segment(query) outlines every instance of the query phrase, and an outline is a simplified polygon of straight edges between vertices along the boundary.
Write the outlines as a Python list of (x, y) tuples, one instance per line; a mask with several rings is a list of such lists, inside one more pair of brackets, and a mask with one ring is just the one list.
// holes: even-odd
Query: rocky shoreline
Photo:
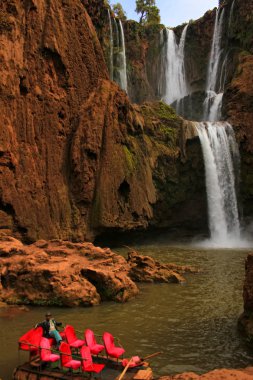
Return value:
[(92, 243), (73, 243), (68, 241), (56, 240), (47, 241), (41, 240), (29, 245), (25, 245), (20, 241), (10, 236), (2, 235), (0, 239), (0, 301), (10, 304), (19, 305), (58, 306), (89, 306), (98, 305), (103, 301), (110, 300), (118, 302), (125, 302), (140, 293), (135, 282), (151, 282), (182, 283), (186, 281), (182, 274), (189, 272), (193, 273), (198, 272), (196, 268), (190, 267), (178, 266), (174, 264), (161, 264), (149, 257), (140, 255), (136, 252), (130, 252), (127, 259), (113, 252), (108, 248), (95, 247)]

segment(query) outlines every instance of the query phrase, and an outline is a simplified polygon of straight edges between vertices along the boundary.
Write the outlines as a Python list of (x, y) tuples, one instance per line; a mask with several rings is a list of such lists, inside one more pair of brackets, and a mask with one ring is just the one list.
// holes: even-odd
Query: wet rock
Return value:
[(129, 267), (125, 259), (109, 250), (96, 247), (91, 243), (74, 243), (58, 240), (38, 242), (28, 246), (15, 239), (2, 236), (0, 243), (0, 254), (1, 258), (0, 265), (0, 300), (9, 304), (55, 305), (64, 306), (86, 306), (97, 305), (103, 300), (112, 300), (120, 302), (124, 302), (137, 294), (138, 289), (128, 275)]
[(141, 282), (178, 283), (183, 283), (186, 281), (182, 274), (187, 273), (195, 273), (199, 271), (195, 268), (190, 266), (181, 266), (174, 264), (162, 264), (151, 257), (147, 256), (141, 255), (134, 251), (128, 252), (128, 257), (127, 261), (130, 266), (129, 276), (134, 280), (132, 281)]

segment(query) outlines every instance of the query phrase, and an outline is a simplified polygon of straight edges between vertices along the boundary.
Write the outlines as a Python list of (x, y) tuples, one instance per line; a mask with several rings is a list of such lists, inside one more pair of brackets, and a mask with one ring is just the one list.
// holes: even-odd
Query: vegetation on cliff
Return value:
[(149, 25), (155, 24), (159, 24), (160, 22), (160, 12), (156, 4), (155, 0), (136, 0), (136, 10), (137, 14), (140, 14), (140, 21), (139, 19), (140, 24)]

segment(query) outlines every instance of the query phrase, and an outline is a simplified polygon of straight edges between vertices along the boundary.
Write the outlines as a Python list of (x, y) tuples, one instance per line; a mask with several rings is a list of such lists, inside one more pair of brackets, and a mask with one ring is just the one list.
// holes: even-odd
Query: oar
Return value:
[(133, 358), (131, 356), (131, 358), (126, 366), (118, 379), (118, 380), (122, 380), (126, 373), (128, 369), (130, 364), (131, 364)]
[[(141, 358), (140, 357), (139, 362), (135, 362), (135, 366), (137, 367), (143, 365), (147, 359), (153, 358), (153, 357), (157, 356), (163, 352), (157, 352), (152, 354), (151, 354), (143, 358)], [(132, 360), (134, 357), (131, 358), (131, 359)], [(129, 366), (129, 363), (128, 364)]]
[(151, 354), (141, 359), (143, 361), (144, 361), (153, 357), (160, 355), (162, 352), (158, 352)]

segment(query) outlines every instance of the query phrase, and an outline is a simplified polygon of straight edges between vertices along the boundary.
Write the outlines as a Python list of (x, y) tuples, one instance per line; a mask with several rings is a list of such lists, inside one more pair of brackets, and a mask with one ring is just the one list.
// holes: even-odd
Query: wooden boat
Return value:
[[(32, 361), (24, 363), (16, 368), (13, 373), (13, 380), (68, 380), (72, 379), (77, 380), (82, 380), (86, 377), (89, 377), (89, 374), (83, 373), (72, 373), (72, 374), (65, 372), (65, 373), (60, 369), (51, 369), (47, 368), (41, 369), (39, 357), (35, 357)], [(112, 359), (108, 359), (105, 357), (99, 357), (98, 360), (99, 363), (105, 363), (106, 365), (102, 375), (103, 380), (119, 380), (124, 371), (124, 367), (122, 365), (121, 360), (117, 362), (117, 361)], [(124, 374), (124, 380), (151, 380), (153, 376), (152, 370), (147, 362), (143, 362), (141, 366), (139, 366), (132, 368), (127, 368), (127, 370)]]
[[(29, 331), (20, 338), (18, 344), (19, 350), (28, 351), (30, 357), (28, 361), (16, 368), (13, 373), (12, 380), (67, 380), (71, 379), (80, 380), (89, 377), (93, 370), (83, 368), (84, 372), (80, 372), (78, 368), (75, 372), (75, 366), (70, 372), (66, 365), (60, 368), (59, 359), (59, 352), (51, 347), (48, 339), (42, 337), (42, 328), (38, 327)], [(101, 348), (106, 348), (107, 355), (113, 354), (109, 356), (95, 355), (92, 358), (89, 346), (84, 346), (79, 350), (75, 349), (79, 354), (75, 354), (71, 353), (69, 344), (63, 341), (60, 347), (61, 355), (74, 357), (73, 363), (77, 360), (82, 362), (89, 359), (83, 355), (87, 348), (89, 352), (90, 360), (94, 363), (94, 368), (102, 367), (102, 374), (104, 380), (137, 380), (150, 380), (154, 377), (148, 362), (146, 360), (158, 355), (160, 352), (149, 355), (144, 359), (134, 356), (129, 359), (120, 359), (118, 354), (122, 355), (120, 350), (115, 356), (115, 351), (109, 351), (108, 345)], [(43, 351), (46, 351), (46, 361), (43, 361)], [(68, 346), (69, 353), (64, 352), (64, 346)], [(68, 325), (64, 329), (67, 340)], [(51, 356), (55, 356), (50, 360), (47, 356), (47, 350)], [(78, 340), (78, 344), (84, 345), (84, 340)], [(101, 369), (97, 372), (101, 373)], [(60, 358), (62, 362), (63, 357)], [(109, 335), (109, 333), (103, 333)], [(114, 345), (113, 347), (117, 349)]]

